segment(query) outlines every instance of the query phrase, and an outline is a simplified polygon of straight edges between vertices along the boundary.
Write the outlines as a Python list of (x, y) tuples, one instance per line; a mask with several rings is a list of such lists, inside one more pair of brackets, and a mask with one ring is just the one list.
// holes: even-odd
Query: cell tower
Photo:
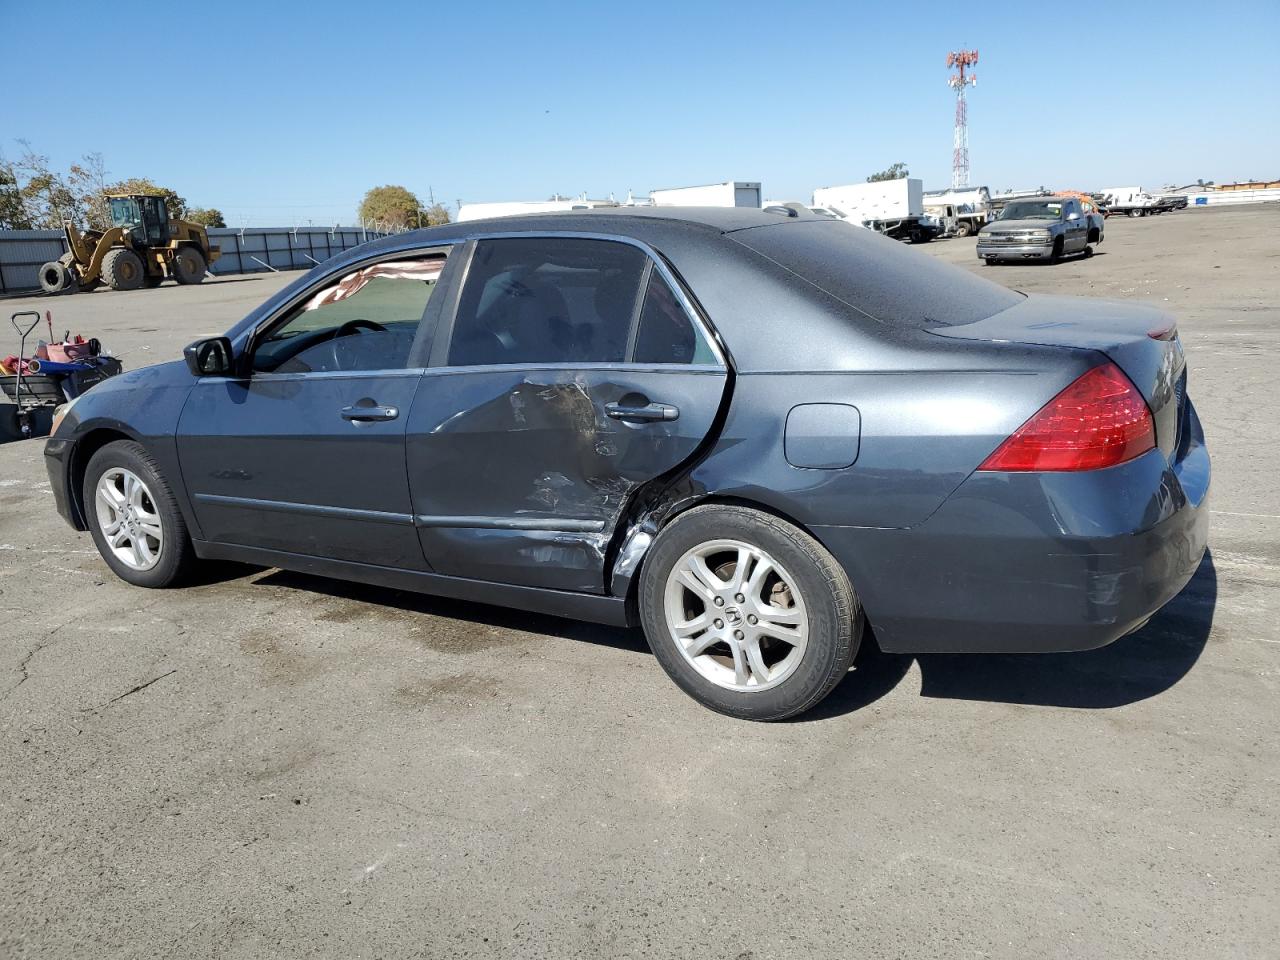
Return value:
[(977, 63), (979, 55), (977, 50), (962, 50), (948, 53), (947, 66), (956, 70), (949, 78), (948, 83), (956, 92), (952, 189), (966, 189), (969, 184), (969, 164), (966, 97), (965, 90), (968, 85), (976, 86), (976, 74), (966, 72)]

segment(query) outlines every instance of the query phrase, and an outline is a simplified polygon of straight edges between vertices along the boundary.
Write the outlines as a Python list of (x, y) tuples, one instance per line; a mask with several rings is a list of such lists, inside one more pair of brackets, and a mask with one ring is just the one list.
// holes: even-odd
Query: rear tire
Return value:
[(101, 556), (116, 575), (128, 583), (149, 588), (165, 588), (180, 583), (189, 573), (196, 559), (184, 520), (170, 486), (144, 447), (133, 441), (117, 441), (101, 447), (90, 459), (83, 481), (82, 491), (85, 519)]
[(204, 258), (198, 250), (189, 246), (178, 247), (175, 252), (170, 266), (171, 274), (179, 284), (197, 284), (203, 280), (207, 270), (207, 266)]
[(102, 261), (101, 274), (104, 281), (113, 289), (119, 291), (136, 290), (142, 286), (145, 278), (145, 272), (140, 257), (131, 250), (120, 248), (109, 250)]
[[(695, 508), (677, 517), (661, 531), (645, 560), (639, 590), (640, 615), (649, 644), (664, 671), (691, 697), (713, 710), (738, 718), (766, 721), (785, 719), (808, 710), (828, 695), (850, 670), (865, 627), (860, 605), (842, 568), (825, 548), (805, 532), (767, 513), (739, 506), (711, 505)], [(742, 563), (745, 580), (737, 574)]]

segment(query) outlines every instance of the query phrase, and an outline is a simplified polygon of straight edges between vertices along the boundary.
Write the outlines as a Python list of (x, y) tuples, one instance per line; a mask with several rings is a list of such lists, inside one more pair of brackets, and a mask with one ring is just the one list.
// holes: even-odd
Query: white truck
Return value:
[(650, 190), (650, 201), (657, 206), (711, 206), (761, 208), (761, 182), (729, 181), (724, 183), (696, 186), (656, 189)]
[(813, 193), (812, 206), (825, 208), (851, 223), (868, 227), (895, 239), (919, 243), (931, 241), (942, 232), (937, 221), (926, 215), (923, 203), (922, 180), (910, 178), (900, 179), (818, 188)]
[(934, 191), (925, 193), (923, 200), (925, 210), (943, 222), (948, 234), (960, 237), (975, 235), (992, 217), (991, 197), (988, 188), (984, 186), (963, 190)]
[(1124, 213), (1131, 217), (1137, 217), (1151, 215), (1161, 212), (1158, 200), (1143, 191), (1141, 187), (1113, 187), (1104, 189), (1101, 193), (1110, 213), (1115, 214)]

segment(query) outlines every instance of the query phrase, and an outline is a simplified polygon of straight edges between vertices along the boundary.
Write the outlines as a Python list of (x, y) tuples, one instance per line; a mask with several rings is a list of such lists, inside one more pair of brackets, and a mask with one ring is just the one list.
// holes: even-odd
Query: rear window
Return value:
[(921, 328), (977, 322), (1016, 305), (1025, 296), (871, 231), (841, 222), (803, 221), (738, 231), (729, 236), (765, 256), (874, 320), (889, 324)]

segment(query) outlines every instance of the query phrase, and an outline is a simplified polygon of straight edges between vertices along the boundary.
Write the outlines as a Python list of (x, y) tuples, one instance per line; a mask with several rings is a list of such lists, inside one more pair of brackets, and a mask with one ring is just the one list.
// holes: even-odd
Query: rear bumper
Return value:
[(1207, 546), (1210, 463), (1198, 420), (1190, 410), (1190, 435), (1179, 460), (1171, 466), (1158, 449), (1119, 467), (1085, 473), (1037, 474), (974, 473), (927, 521), (911, 529), (887, 530), (821, 526), (813, 531), (846, 567), (882, 649), (897, 652), (1043, 652), (1084, 650), (1103, 646), (1134, 630), (1180, 592), (1197, 570)]

